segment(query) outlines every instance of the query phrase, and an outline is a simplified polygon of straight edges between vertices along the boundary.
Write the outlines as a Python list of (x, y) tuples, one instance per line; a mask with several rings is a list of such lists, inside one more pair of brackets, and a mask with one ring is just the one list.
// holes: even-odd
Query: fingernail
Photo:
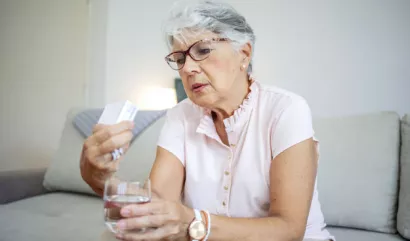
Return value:
[(125, 229), (126, 224), (125, 223), (124, 221), (118, 221), (117, 224), (117, 228), (121, 229)]
[(125, 217), (128, 217), (130, 214), (130, 210), (128, 209), (122, 209), (121, 211), (121, 215)]
[(119, 233), (117, 233), (116, 236), (117, 239), (123, 239), (124, 238), (123, 234)]

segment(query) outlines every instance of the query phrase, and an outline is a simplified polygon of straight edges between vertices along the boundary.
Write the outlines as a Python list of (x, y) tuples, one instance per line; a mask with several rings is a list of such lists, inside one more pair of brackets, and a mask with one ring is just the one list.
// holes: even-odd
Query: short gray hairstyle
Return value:
[[(253, 30), (247, 22), (245, 18), (240, 14), (230, 5), (221, 1), (213, 0), (206, 0), (178, 2), (171, 8), (168, 19), (164, 22), (163, 29), (168, 48), (171, 49), (174, 39), (182, 42), (186, 42), (187, 36), (186, 37), (187, 31), (182, 30), (189, 30), (189, 33), (196, 34), (200, 34), (205, 31), (209, 31), (219, 35), (221, 38), (227, 38), (231, 40), (234, 48), (237, 50), (249, 41), (254, 52), (255, 38)], [(251, 74), (252, 70), (253, 56), (251, 57), (248, 69), (248, 73)]]

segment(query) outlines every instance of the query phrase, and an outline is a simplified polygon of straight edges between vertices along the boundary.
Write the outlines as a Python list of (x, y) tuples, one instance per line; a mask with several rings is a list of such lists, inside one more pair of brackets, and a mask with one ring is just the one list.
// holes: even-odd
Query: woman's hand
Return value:
[[(117, 223), (117, 227), (121, 230), (117, 236), (118, 239), (130, 241), (145, 240), (153, 241), (156, 240), (181, 240), (188, 241), (188, 227), (194, 218), (194, 214), (193, 210), (183, 205), (179, 202), (167, 201), (160, 199), (153, 199), (150, 203), (142, 204), (135, 204), (126, 206), (121, 209), (121, 215), (126, 218)], [(146, 228), (145, 232), (135, 232), (135, 230)]]
[(103, 195), (104, 182), (109, 177), (117, 170), (119, 162), (122, 158), (122, 155), (118, 160), (113, 160), (111, 152), (119, 148), (123, 148), (123, 154), (127, 151), (132, 135), (133, 122), (128, 121), (124, 121), (117, 124), (111, 125), (103, 125), (99, 124), (94, 127), (93, 134), (85, 140), (82, 151), (80, 163), (81, 175), (84, 180), (95, 192), (101, 196)]

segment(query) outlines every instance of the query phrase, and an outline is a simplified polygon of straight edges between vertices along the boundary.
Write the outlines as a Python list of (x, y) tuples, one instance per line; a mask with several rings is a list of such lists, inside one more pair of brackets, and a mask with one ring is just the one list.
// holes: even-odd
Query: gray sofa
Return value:
[[(410, 115), (401, 117), (392, 111), (337, 118), (315, 119), (314, 124), (321, 151), (318, 178), (319, 195), (328, 228), (338, 241), (387, 241), (410, 240)], [(48, 169), (0, 172), (0, 241), (89, 240), (114, 240), (106, 231), (103, 220), (103, 206), (101, 201), (82, 180), (79, 171), (79, 157), (84, 139), (73, 125), (73, 117), (84, 109), (73, 109), (68, 114), (59, 147)], [(156, 140), (165, 118), (161, 118), (148, 128), (135, 140), (121, 164), (119, 172), (122, 176), (141, 178), (148, 176), (155, 154)]]

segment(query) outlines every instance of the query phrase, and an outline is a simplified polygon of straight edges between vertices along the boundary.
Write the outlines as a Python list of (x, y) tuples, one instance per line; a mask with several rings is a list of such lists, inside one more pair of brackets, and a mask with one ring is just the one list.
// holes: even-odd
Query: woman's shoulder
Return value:
[(286, 89), (277, 86), (264, 84), (259, 84), (260, 93), (259, 96), (259, 102), (261, 106), (262, 104), (263, 109), (268, 109), (273, 110), (278, 113), (282, 112), (292, 106), (297, 105), (304, 105), (308, 106), (307, 100), (302, 96), (296, 93)]

